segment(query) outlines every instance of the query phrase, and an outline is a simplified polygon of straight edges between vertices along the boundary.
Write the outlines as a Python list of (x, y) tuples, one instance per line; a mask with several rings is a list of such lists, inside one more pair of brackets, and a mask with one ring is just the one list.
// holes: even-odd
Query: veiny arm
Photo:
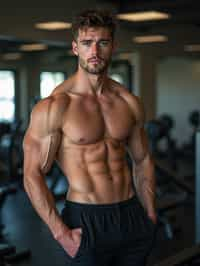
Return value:
[(30, 124), (25, 135), (23, 144), (24, 152), (24, 186), (33, 206), (43, 220), (48, 226), (55, 238), (62, 232), (63, 223), (57, 211), (52, 193), (51, 193), (46, 184), (44, 177), (52, 165), (55, 158), (56, 154), (61, 138), (60, 122), (58, 118), (59, 112), (60, 112), (56, 106), (55, 100), (51, 97), (43, 100), (36, 105), (32, 111)]
[(136, 121), (134, 125), (130, 136), (128, 140), (128, 148), (131, 156), (134, 163), (133, 175), (136, 191), (143, 206), (146, 210), (150, 218), (156, 223), (155, 204), (155, 188), (156, 184), (154, 172), (154, 165), (153, 161), (149, 152), (147, 138), (144, 128), (144, 112), (143, 107), (137, 96), (130, 96), (128, 102), (130, 107), (133, 112)]
[(51, 96), (39, 102), (35, 107), (32, 112), (30, 124), (25, 135), (23, 146), (24, 150), (24, 186), (33, 206), (41, 218), (48, 226), (54, 237), (69, 255), (74, 256), (76, 253), (81, 241), (81, 228), (69, 229), (63, 222), (57, 210), (53, 196), (46, 184), (44, 176), (50, 168), (56, 156), (61, 140), (62, 117), (66, 107), (68, 98), (62, 95), (60, 99), (54, 99), (58, 96)]

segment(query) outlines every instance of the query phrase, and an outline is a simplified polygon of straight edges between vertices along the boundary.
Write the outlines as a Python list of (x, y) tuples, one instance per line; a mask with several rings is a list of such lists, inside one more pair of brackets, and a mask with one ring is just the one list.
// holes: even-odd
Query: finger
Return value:
[(80, 242), (80, 240), (82, 233), (82, 229), (80, 228), (76, 228), (78, 229), (74, 229), (73, 232), (73, 240), (78, 243)]
[(82, 234), (82, 228), (77, 228), (75, 229), (74, 230), (74, 231), (80, 233), (78, 234)]

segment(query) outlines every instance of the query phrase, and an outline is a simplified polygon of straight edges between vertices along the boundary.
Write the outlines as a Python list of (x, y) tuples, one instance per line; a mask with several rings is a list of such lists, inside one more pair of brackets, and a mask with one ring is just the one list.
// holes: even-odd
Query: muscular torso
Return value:
[(116, 202), (127, 199), (133, 195), (132, 178), (125, 159), (126, 147), (126, 143), (135, 122), (134, 117), (126, 101), (116, 92), (112, 90), (107, 90), (100, 96), (82, 95), (68, 91), (67, 94), (70, 100), (63, 117), (61, 142), (57, 154), (57, 161), (65, 175), (67, 176), (69, 184), (69, 188), (67, 196), (68, 199), (79, 202), (98, 203), (107, 203)]

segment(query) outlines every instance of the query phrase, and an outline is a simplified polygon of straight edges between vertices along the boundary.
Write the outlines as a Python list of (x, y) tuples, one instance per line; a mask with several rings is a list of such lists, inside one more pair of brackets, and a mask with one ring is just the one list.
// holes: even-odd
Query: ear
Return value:
[(72, 50), (75, 55), (78, 56), (78, 51), (77, 42), (73, 40), (72, 43)]

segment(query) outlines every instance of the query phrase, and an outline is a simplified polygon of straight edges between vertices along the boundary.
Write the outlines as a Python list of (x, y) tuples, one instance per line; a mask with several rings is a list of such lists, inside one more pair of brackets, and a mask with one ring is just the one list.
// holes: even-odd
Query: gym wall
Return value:
[(175, 127), (173, 130), (173, 136), (177, 139), (177, 144), (181, 144), (187, 141), (190, 136), (192, 132), (188, 120), (189, 113), (195, 109), (200, 110), (200, 68), (200, 59), (184, 57), (168, 57), (163, 59), (158, 63), (157, 70), (158, 70), (157, 77), (157, 117), (161, 114), (166, 113), (171, 114), (175, 121)]

